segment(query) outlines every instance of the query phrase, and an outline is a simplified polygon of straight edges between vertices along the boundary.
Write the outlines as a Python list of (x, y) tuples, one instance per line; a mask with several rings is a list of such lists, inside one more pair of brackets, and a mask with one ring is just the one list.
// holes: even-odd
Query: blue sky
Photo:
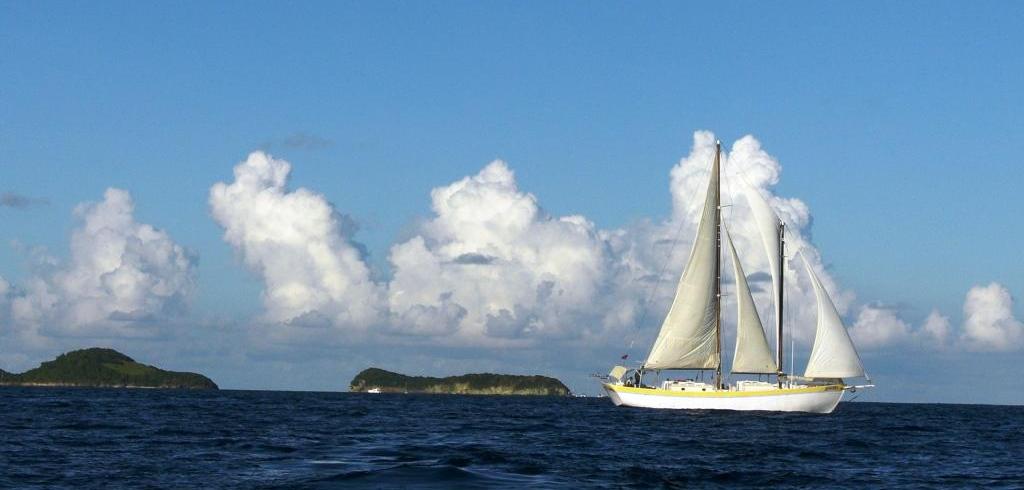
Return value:
[[(566, 2), (470, 3), (229, 3), (3, 3), (0, 14), (0, 191), (45, 201), (22, 208), (0, 207), (0, 276), (16, 286), (33, 277), (32, 246), (67, 258), (76, 204), (100, 201), (109, 186), (131, 191), (137, 221), (158, 227), (198, 258), (187, 323), (243, 326), (262, 313), (263, 281), (225, 240), (208, 202), (211, 185), (232, 180), (232, 168), (258, 148), (292, 163), (290, 188), (308, 187), (356, 222), (374, 275), (390, 276), (389, 248), (417, 234), (419, 223), (432, 217), (430, 190), (474, 174), (497, 157), (513, 168), (519, 189), (537, 196), (544, 210), (554, 216), (581, 214), (603, 230), (670, 217), (669, 170), (690, 153), (695, 130), (711, 130), (728, 144), (749, 133), (785, 168), (776, 193), (800, 199), (810, 207), (814, 224), (807, 231), (836, 281), (863, 302), (890, 305), (910, 324), (919, 324), (935, 308), (960, 325), (967, 290), (996, 281), (1014, 295), (1024, 294), (1024, 227), (1019, 222), (1024, 86), (1022, 7), (1012, 3), (792, 4), (788, 10), (756, 3), (607, 5)], [(944, 365), (961, 363), (978, 376), (1021, 352), (1013, 350), (988, 356), (969, 352), (924, 353), (912, 362), (884, 352), (861, 354), (886, 372), (917, 372), (875, 396), (890, 400), (929, 399), (930, 394), (907, 396)], [(330, 388), (328, 380), (304, 382), (300, 375), (274, 383), (213, 359), (196, 361), (236, 387)], [(580, 372), (605, 370), (607, 357), (576, 367)], [(279, 365), (302, 373), (283, 348)], [(521, 370), (513, 354), (494, 367)], [(994, 401), (1022, 403), (1020, 394), (993, 396)], [(324, 365), (340, 370), (360, 368), (337, 360)], [(445, 347), (431, 347), (439, 358), (455, 358)], [(75, 343), (64, 338), (48, 348), (56, 351)], [(1018, 320), (1024, 313), (1018, 301), (1011, 309)], [(488, 354), (462, 347), (470, 357)], [(17, 342), (0, 349), (19, 351)]]

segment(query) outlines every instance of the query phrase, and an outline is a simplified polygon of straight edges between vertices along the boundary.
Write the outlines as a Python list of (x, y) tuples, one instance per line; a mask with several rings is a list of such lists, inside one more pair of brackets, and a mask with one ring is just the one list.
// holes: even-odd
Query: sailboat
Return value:
[[(848, 385), (846, 379), (867, 378), (862, 362), (833, 302), (812, 268), (800, 254), (815, 293), (817, 308), (816, 333), (808, 364), (802, 376), (784, 372), (783, 323), (785, 255), (785, 226), (758, 191), (747, 185), (744, 193), (753, 211), (771, 271), (775, 319), (775, 351), (773, 356), (738, 254), (722, 218), (721, 193), (721, 145), (717, 142), (701, 218), (689, 257), (678, 284), (674, 299), (649, 354), (639, 368), (615, 366), (601, 384), (615, 405), (667, 409), (742, 410), (832, 413), (846, 392), (874, 385)], [(722, 370), (722, 289), (723, 237), (733, 267), (737, 313), (736, 342), (731, 369), (732, 374), (758, 375), (758, 380), (738, 380), (731, 384), (725, 383)], [(702, 379), (666, 379), (657, 386), (648, 386), (643, 378), (675, 370), (699, 370)], [(714, 376), (710, 383), (703, 381), (704, 371), (714, 371)]]

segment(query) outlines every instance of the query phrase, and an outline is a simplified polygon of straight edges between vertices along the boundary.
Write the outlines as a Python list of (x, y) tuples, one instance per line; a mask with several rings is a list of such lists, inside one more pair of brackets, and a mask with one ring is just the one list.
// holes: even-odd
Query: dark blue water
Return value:
[(0, 487), (153, 488), (211, 487), (226, 488), (383, 488), (406, 487), (460, 488), (587, 487), (860, 487), (925, 488), (948, 487), (1024, 488), (1024, 407), (843, 403), (833, 415), (660, 411), (614, 407), (605, 399), (219, 391), (215, 392), (0, 388)]

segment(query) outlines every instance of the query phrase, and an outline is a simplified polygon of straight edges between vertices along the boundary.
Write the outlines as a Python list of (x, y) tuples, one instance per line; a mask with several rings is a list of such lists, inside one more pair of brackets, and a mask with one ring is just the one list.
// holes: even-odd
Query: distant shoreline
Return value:
[(61, 388), (151, 389), (218, 389), (217, 385), (207, 377), (197, 373), (168, 371), (137, 362), (133, 359), (112, 349), (104, 348), (88, 348), (62, 354), (53, 360), (44, 362), (38, 367), (22, 373), (10, 373), (0, 370), (0, 387)]
[(350, 392), (373, 394), (395, 393), (400, 394), (474, 395), (521, 396), (569, 396), (572, 392), (560, 381), (551, 377), (535, 375), (514, 375), (483, 373), (454, 376), (440, 378), (436, 377), (410, 376), (377, 368), (368, 368), (355, 376), (348, 387)]

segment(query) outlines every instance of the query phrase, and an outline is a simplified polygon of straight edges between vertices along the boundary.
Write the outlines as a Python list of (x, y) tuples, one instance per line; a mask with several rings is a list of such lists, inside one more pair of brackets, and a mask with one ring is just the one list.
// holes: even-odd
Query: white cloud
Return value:
[(988, 351), (1008, 351), (1020, 349), (1024, 344), (1024, 325), (1013, 316), (1013, 298), (1005, 287), (997, 283), (991, 283), (986, 286), (976, 286), (968, 291), (963, 308), (964, 316), (964, 324), (961, 339), (971, 350)]
[(951, 336), (952, 327), (949, 318), (943, 315), (936, 310), (932, 310), (919, 330), (915, 331), (915, 336), (922, 341), (925, 346), (940, 349), (945, 349)]
[(381, 290), (371, 279), (369, 269), (362, 259), (358, 250), (343, 233), (343, 219), (323, 196), (304, 188), (288, 190), (287, 183), (291, 167), (289, 163), (261, 152), (254, 152), (234, 168), (234, 180), (231, 184), (217, 183), (210, 189), (209, 202), (213, 217), (224, 230), (224, 239), (240, 253), (248, 267), (262, 278), (265, 287), (263, 297), (266, 319), (271, 322), (292, 322), (298, 325), (323, 324), (353, 328), (363, 328), (377, 323), (380, 315)]
[[(213, 217), (225, 230), (224, 239), (241, 253), (248, 266), (264, 280), (265, 319), (271, 322), (325, 324), (347, 332), (367, 329), (382, 335), (428, 337), (434, 342), (455, 345), (533, 345), (542, 340), (583, 340), (605, 344), (652, 340), (673, 292), (695, 231), (714, 148), (714, 135), (697, 131), (692, 152), (670, 171), (673, 214), (663, 222), (641, 221), (620, 229), (603, 230), (581, 215), (553, 216), (544, 211), (536, 196), (519, 189), (513, 171), (503, 161), (494, 161), (475, 174), (431, 191), (432, 216), (415, 228), (412, 237), (393, 246), (388, 256), (393, 275), (389, 282), (373, 283), (368, 268), (342, 231), (337, 214), (325, 198), (307, 189), (287, 190), (288, 163), (257, 152), (235, 167), (235, 182), (215, 184), (209, 193)], [(723, 198), (726, 218), (748, 274), (764, 276), (769, 264), (740, 183), (745, 181), (762, 193), (788, 225), (791, 258), (800, 249), (833, 295), (840, 312), (848, 310), (854, 295), (839, 289), (806, 236), (811, 220), (807, 205), (796, 199), (778, 197), (772, 193), (782, 167), (749, 135), (736, 142), (725, 156)], [(803, 269), (790, 264), (787, 271), (788, 323), (800, 343), (810, 343), (815, 323), (814, 295)], [(773, 321), (769, 287), (756, 293), (766, 323)], [(642, 315), (649, 297), (648, 315)]]
[(858, 317), (850, 332), (859, 347), (868, 349), (902, 345), (913, 341), (921, 347), (937, 350), (949, 349), (979, 351), (1012, 351), (1024, 348), (1024, 324), (1013, 316), (1013, 298), (1005, 287), (997, 283), (992, 283), (986, 286), (975, 286), (967, 292), (963, 308), (964, 316), (962, 325), (955, 329), (949, 318), (933, 309), (920, 326), (915, 329), (898, 317), (895, 310), (880, 306), (868, 305), (861, 307)]
[[(786, 291), (786, 328), (800, 344), (808, 345), (812, 342), (816, 323), (816, 301), (812, 287), (801, 260), (796, 259), (798, 253), (803, 255), (830, 294), (840, 314), (845, 314), (856, 299), (853, 293), (840, 287), (824, 264), (821, 255), (808, 239), (812, 219), (808, 206), (799, 199), (778, 196), (774, 189), (782, 173), (781, 164), (763, 149), (757, 139), (748, 135), (736, 141), (726, 152), (723, 148), (722, 171), (723, 175), (722, 190), (723, 216), (742, 261), (745, 274), (764, 274), (771, 270), (758, 229), (744, 191), (744, 185), (748, 185), (765, 197), (772, 209), (787, 225)], [(667, 309), (667, 302), (685, 262), (696, 227), (714, 153), (715, 137), (711, 132), (699, 131), (694, 134), (694, 146), (689, 156), (683, 159), (671, 170), (671, 187), (674, 213), (671, 220), (651, 231), (663, 241), (669, 241), (677, 229), (682, 229), (680, 240), (663, 281), (669, 284), (659, 311)], [(768, 326), (776, 322), (770, 286), (753, 291), (762, 321)], [(662, 258), (651, 256), (649, 269), (663, 262)], [(642, 241), (637, 230), (629, 230), (631, 236)], [(726, 267), (726, 275), (731, 281), (731, 267)], [(769, 337), (775, 331), (769, 326)]]
[(601, 296), (609, 269), (607, 250), (593, 223), (580, 216), (549, 217), (539, 206), (536, 197), (518, 189), (513, 173), (503, 161), (494, 161), (475, 175), (433, 190), (431, 194), (434, 217), (420, 227), (416, 236), (391, 248), (390, 258), (395, 275), (388, 287), (388, 300), (397, 328), (417, 333), (444, 334), (477, 341), (547, 337), (575, 337), (599, 321)]
[(195, 259), (163, 231), (134, 220), (134, 201), (127, 191), (111, 188), (105, 192), (103, 202), (80, 204), (74, 211), (81, 224), (73, 231), (70, 246), (70, 259), (64, 263), (52, 257), (41, 257), (36, 265), (37, 271), (17, 288), (7, 286), (11, 323), (25, 339), (35, 344), (46, 342), (44, 337), (69, 335), (104, 336), (130, 336), (139, 334), (155, 321), (180, 315), (185, 311), (195, 283)]
[(1011, 351), (1024, 347), (1024, 325), (1012, 315), (1013, 300), (1008, 290), (1000, 284), (992, 283), (986, 286), (975, 286), (967, 292), (963, 309), (964, 315), (963, 324), (955, 330), (950, 319), (933, 309), (918, 328), (913, 328), (898, 317), (894, 310), (870, 305), (862, 307), (856, 322), (850, 330), (859, 347), (870, 349), (905, 344), (913, 340), (922, 347), (938, 350), (951, 349), (981, 351)]
[(911, 327), (905, 322), (899, 318), (893, 309), (877, 305), (862, 305), (854, 324), (850, 329), (850, 333), (857, 346), (863, 349), (872, 349), (905, 342), (912, 337)]

